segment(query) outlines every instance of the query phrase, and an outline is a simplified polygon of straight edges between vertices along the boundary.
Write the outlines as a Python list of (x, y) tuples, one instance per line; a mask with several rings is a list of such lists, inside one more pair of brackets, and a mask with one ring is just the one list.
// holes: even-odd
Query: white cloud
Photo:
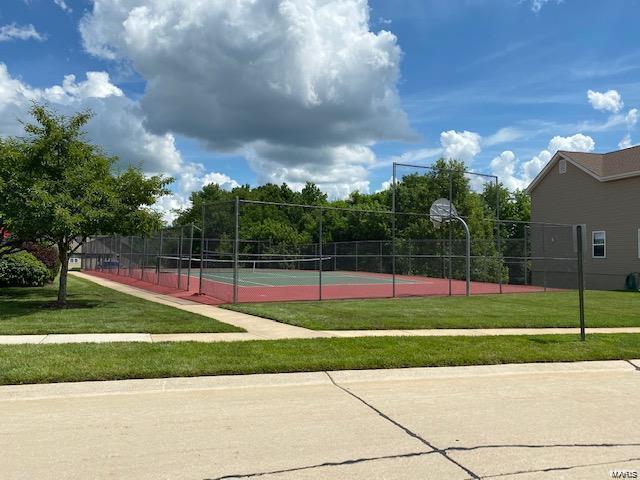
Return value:
[(65, 114), (89, 108), (96, 114), (86, 127), (90, 140), (103, 146), (109, 154), (119, 155), (122, 165), (131, 164), (142, 168), (145, 172), (174, 174), (180, 170), (182, 163), (181, 157), (175, 146), (173, 134), (156, 135), (148, 131), (144, 124), (144, 116), (137, 103), (124, 96), (121, 90), (110, 82), (109, 75), (104, 72), (87, 72), (85, 81), (77, 81), (74, 75), (65, 76), (62, 84), (42, 89), (34, 88), (12, 77), (4, 64), (0, 63), (0, 135), (17, 135), (23, 130), (17, 119), (28, 120), (28, 110), (32, 101), (48, 102), (61, 113)]
[(15, 40), (29, 40), (31, 39), (39, 41), (43, 41), (47, 38), (38, 32), (32, 24), (30, 24), (21, 26), (13, 23), (0, 27), (0, 42)]
[(630, 135), (628, 132), (620, 141), (617, 146), (621, 149), (629, 148), (629, 147), (633, 146)]
[(406, 151), (401, 154), (392, 156), (379, 160), (371, 167), (372, 169), (389, 168), (393, 163), (414, 164), (422, 162), (424, 160), (442, 155), (443, 149), (439, 147), (431, 148), (427, 147), (418, 149)]
[(70, 13), (73, 11), (71, 7), (70, 7), (66, 4), (65, 0), (53, 0), (55, 5), (56, 5), (66, 13)]
[(202, 182), (203, 186), (213, 184), (217, 184), (222, 188), (226, 190), (232, 190), (232, 189), (240, 186), (240, 184), (225, 174), (214, 172), (209, 172), (204, 175)]
[(616, 90), (609, 90), (603, 93), (591, 90), (588, 90), (587, 95), (589, 101), (594, 109), (601, 111), (608, 111), (614, 113), (618, 113), (624, 106), (621, 96)]
[(468, 162), (481, 151), (480, 141), (482, 136), (474, 132), (464, 131), (460, 132), (453, 130), (440, 133), (440, 141), (443, 148), (443, 153), (444, 157)]
[(72, 75), (65, 76), (62, 84), (42, 89), (34, 88), (12, 77), (4, 64), (0, 63), (0, 136), (21, 135), (24, 129), (17, 119), (28, 120), (28, 111), (32, 101), (47, 102), (60, 113), (67, 114), (89, 108), (96, 114), (86, 126), (89, 140), (103, 147), (108, 154), (120, 156), (120, 167), (131, 165), (139, 167), (148, 174), (170, 174), (176, 178), (175, 193), (160, 199), (156, 207), (169, 222), (173, 216), (172, 209), (181, 208), (188, 204), (190, 189), (199, 189), (206, 183), (217, 181), (230, 186), (234, 182), (212, 173), (207, 174), (202, 166), (184, 162), (176, 147), (173, 135), (169, 133), (159, 135), (149, 132), (144, 125), (144, 115), (137, 103), (127, 98), (119, 88), (111, 83), (108, 74), (104, 72), (87, 72), (85, 80), (79, 81)]
[(499, 179), (508, 189), (520, 189), (526, 187), (526, 183), (523, 179), (517, 178), (515, 176), (517, 164), (517, 159), (515, 154), (511, 151), (507, 150), (492, 159), (490, 163), (490, 167), (493, 174), (499, 177)]
[(583, 152), (589, 152), (593, 151), (595, 144), (594, 140), (590, 137), (579, 133), (568, 137), (555, 136), (549, 141), (548, 149), (552, 154), (559, 150)]
[[(538, 13), (543, 7), (546, 4), (551, 0), (531, 0), (531, 9), (534, 13)], [(564, 0), (556, 0), (555, 4), (560, 4)]]
[(518, 139), (524, 136), (523, 132), (515, 128), (511, 127), (505, 127), (498, 130), (498, 131), (491, 135), (482, 139), (482, 146), (493, 146), (499, 144), (510, 142)]
[(553, 156), (549, 150), (542, 150), (540, 153), (534, 156), (528, 161), (523, 164), (521, 168), (522, 180), (528, 185), (538, 174), (542, 169), (549, 161)]
[(636, 108), (632, 108), (634, 109), (630, 109), (625, 117), (626, 124), (629, 129), (633, 128), (637, 124), (638, 118), (638, 109)]
[(542, 151), (531, 159), (523, 164), (521, 170), (523, 182), (529, 184), (558, 150), (585, 152), (590, 152), (594, 150), (595, 146), (594, 140), (590, 137), (579, 133), (568, 137), (554, 136), (550, 141), (546, 149)]
[(376, 33), (369, 30), (369, 9), (365, 0), (267, 0), (258, 2), (193, 0), (131, 0), (119, 2), (96, 0), (92, 11), (83, 18), (80, 28), (86, 51), (100, 57), (127, 62), (148, 82), (141, 104), (149, 129), (156, 134), (171, 132), (199, 140), (207, 148), (217, 151), (246, 153), (259, 178), (291, 182), (314, 181), (335, 193), (367, 188), (365, 163), (374, 156), (369, 147), (378, 140), (412, 140), (415, 136), (401, 107), (396, 87), (400, 72), (401, 51), (393, 34), (383, 30)]
[(179, 210), (183, 210), (188, 208), (192, 205), (189, 199), (181, 195), (173, 194), (169, 194), (159, 198), (156, 203), (151, 209), (160, 213), (165, 223), (170, 224), (176, 219)]
[(203, 164), (195, 163), (186, 163), (182, 167), (179, 173), (175, 175), (176, 182), (175, 187), (175, 191), (158, 199), (153, 208), (156, 211), (161, 213), (165, 222), (172, 223), (177, 216), (177, 211), (191, 207), (190, 194), (194, 191), (202, 189), (205, 185), (216, 184), (225, 190), (230, 190), (241, 185), (239, 183), (227, 175), (219, 172), (207, 172)]
[(390, 189), (393, 184), (393, 179), (392, 175), (389, 179), (383, 182), (382, 183), (380, 187), (376, 192), (377, 193)]
[(303, 188), (306, 182), (312, 180), (332, 199), (344, 198), (354, 191), (369, 193), (368, 171), (376, 162), (374, 153), (370, 148), (360, 145), (343, 145), (335, 147), (298, 147), (274, 145), (267, 142), (255, 142), (246, 149), (245, 153), (250, 165), (258, 174), (258, 183), (264, 183), (269, 182), (278, 184), (284, 182), (288, 183), (292, 189), (299, 190)]
[(595, 147), (595, 143), (591, 137), (581, 134), (576, 134), (568, 137), (554, 136), (548, 143), (547, 148), (542, 150), (536, 155), (526, 162), (520, 162), (512, 151), (505, 151), (491, 161), (490, 166), (492, 173), (500, 178), (498, 180), (510, 189), (519, 188), (525, 188), (551, 159), (557, 150), (589, 152), (593, 151)]
[(66, 75), (63, 80), (62, 85), (55, 85), (44, 90), (43, 96), (48, 100), (61, 104), (69, 104), (91, 98), (106, 98), (110, 96), (123, 96), (123, 92), (116, 86), (111, 83), (108, 73), (104, 72), (86, 72), (86, 81), (76, 82), (76, 75)]

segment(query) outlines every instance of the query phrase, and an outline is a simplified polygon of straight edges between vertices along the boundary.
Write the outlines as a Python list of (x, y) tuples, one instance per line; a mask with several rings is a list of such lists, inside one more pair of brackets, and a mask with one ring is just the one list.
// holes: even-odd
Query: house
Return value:
[(535, 261), (536, 255), (559, 257), (576, 251), (575, 224), (583, 226), (584, 263), (585, 287), (592, 289), (624, 289), (627, 274), (640, 271), (640, 145), (629, 148), (602, 154), (564, 151), (558, 151), (527, 188), (531, 198), (532, 222), (538, 222), (575, 225), (572, 227), (532, 227), (537, 233), (531, 235), (532, 281), (551, 287), (574, 287), (575, 269), (571, 261)]

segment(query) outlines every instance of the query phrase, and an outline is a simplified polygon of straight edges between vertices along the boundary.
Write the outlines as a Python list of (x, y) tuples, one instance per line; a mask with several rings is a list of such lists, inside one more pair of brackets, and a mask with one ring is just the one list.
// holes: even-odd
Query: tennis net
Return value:
[[(309, 271), (328, 270), (333, 266), (332, 256), (314, 257), (290, 257), (282, 255), (267, 255), (258, 255), (251, 258), (240, 258), (237, 262), (238, 273), (257, 273), (269, 271), (280, 271), (284, 272), (299, 271)], [(196, 275), (202, 270), (203, 275), (233, 273), (235, 268), (235, 261), (231, 259), (207, 258), (202, 259), (193, 257), (157, 256), (156, 267), (158, 273), (176, 273)]]

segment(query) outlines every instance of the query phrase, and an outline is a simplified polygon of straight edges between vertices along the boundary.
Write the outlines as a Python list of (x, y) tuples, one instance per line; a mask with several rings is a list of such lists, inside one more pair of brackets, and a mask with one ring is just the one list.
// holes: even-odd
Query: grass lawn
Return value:
[[(449, 328), (500, 328), (575, 327), (579, 325), (577, 292), (548, 292), (538, 293), (442, 297), (422, 297), (389, 299), (341, 300), (318, 302), (292, 302), (225, 305), (224, 308), (261, 316), (281, 322), (317, 330), (390, 329)], [(640, 294), (631, 292), (587, 291), (585, 295), (585, 318), (588, 327), (613, 327), (640, 326)]]
[(625, 359), (640, 358), (640, 334), (598, 334), (589, 336), (586, 342), (580, 342), (577, 336), (565, 335), (470, 337), (367, 337), (207, 343), (186, 342), (149, 344), (135, 343), (22, 345), (0, 346), (0, 384), (12, 384), (186, 376), (381, 368), (538, 362)]
[(68, 294), (69, 308), (60, 309), (52, 306), (57, 294), (57, 284), (47, 286), (40, 288), (0, 288), (0, 334), (6, 335), (15, 334), (88, 333), (120, 333), (133, 332), (158, 333), (223, 332), (236, 332), (244, 330), (206, 317), (148, 301), (108, 289), (89, 281), (70, 276), (68, 280)]

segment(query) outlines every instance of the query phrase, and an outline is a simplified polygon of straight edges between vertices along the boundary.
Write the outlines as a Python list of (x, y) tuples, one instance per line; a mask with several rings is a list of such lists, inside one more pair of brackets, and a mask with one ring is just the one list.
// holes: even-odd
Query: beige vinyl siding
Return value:
[[(533, 222), (585, 224), (587, 228), (584, 261), (585, 275), (587, 288), (614, 289), (623, 289), (626, 275), (631, 272), (640, 272), (638, 229), (640, 222), (640, 177), (636, 177), (606, 182), (601, 182), (574, 166), (571, 162), (567, 162), (566, 173), (560, 174), (558, 168), (551, 168), (548, 173), (531, 192)], [(592, 258), (591, 251), (592, 231), (606, 231), (606, 258)]]

